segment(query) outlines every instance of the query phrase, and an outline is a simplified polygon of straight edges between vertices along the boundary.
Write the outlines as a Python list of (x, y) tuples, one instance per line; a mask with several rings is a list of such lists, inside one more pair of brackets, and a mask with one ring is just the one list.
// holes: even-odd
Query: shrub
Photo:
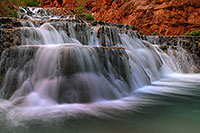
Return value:
[(196, 30), (194, 31), (185, 33), (184, 35), (187, 36), (200, 36), (200, 30)]
[(151, 35), (157, 35), (157, 33), (156, 32), (152, 32)]
[[(15, 6), (20, 6), (18, 5), (22, 4), (20, 2), (20, 0), (2, 0), (0, 6), (0, 17), (15, 17), (16, 16), (16, 12)], [(12, 5), (16, 5), (14, 6)]]
[(85, 6), (86, 2), (85, 0), (79, 0), (77, 3), (77, 8), (75, 8), (76, 15), (77, 14), (82, 14), (87, 12), (87, 10)]
[(135, 26), (133, 25), (131, 25), (131, 29), (134, 30), (135, 30)]
[(93, 15), (92, 14), (87, 12), (87, 9), (85, 5), (86, 5), (86, 0), (79, 0), (77, 3), (77, 8), (75, 8), (74, 12), (75, 10), (75, 14), (80, 14), (85, 16), (85, 18), (84, 19), (88, 21), (93, 21), (94, 19)]
[(92, 14), (90, 13), (83, 13), (84, 16), (85, 14), (85, 20), (90, 21), (94, 21), (94, 18)]
[(23, 0), (23, 5), (26, 6), (39, 6), (40, 3), (39, 0)]

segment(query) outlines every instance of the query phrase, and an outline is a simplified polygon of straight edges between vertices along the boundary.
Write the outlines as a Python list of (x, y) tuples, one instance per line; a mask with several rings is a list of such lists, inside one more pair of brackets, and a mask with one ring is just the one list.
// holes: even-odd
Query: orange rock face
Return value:
[[(134, 25), (137, 30), (143, 34), (148, 35), (152, 34), (163, 35), (182, 35), (189, 31), (200, 29), (200, 0), (86, 0), (86, 7), (93, 13), (96, 20), (101, 20), (110, 22), (115, 23)], [(75, 8), (77, 5), (78, 0), (77, 0), (50, 0), (55, 3), (59, 3), (59, 1), (63, 1), (56, 5), (59, 7)], [(49, 5), (44, 5), (47, 6)]]

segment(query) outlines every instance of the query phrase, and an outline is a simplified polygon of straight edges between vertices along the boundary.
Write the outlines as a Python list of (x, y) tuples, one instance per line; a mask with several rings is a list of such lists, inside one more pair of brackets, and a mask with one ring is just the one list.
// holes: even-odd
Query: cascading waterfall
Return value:
[(23, 28), (21, 33), (22, 35), (22, 44), (25, 45), (31, 45), (52, 44), (60, 44), (68, 42), (74, 42), (61, 30), (59, 33), (52, 25), (48, 24), (44, 23), (46, 24), (44, 24), (38, 28), (39, 27), (25, 27)]
[[(2, 54), (7, 55), (11, 58), (15, 57), (15, 60), (19, 60), (24, 58), (27, 60), (20, 63), (12, 60), (2, 60), (1, 64), (9, 63), (11, 67), (3, 71), (9, 71), (6, 73), (6, 77), (5, 83), (2, 87), (3, 93), (2, 95), (6, 98), (14, 99), (20, 97), (24, 96), (28, 94), (32, 91), (36, 92), (43, 97), (47, 97), (53, 100), (58, 103), (80, 103), (91, 102), (95, 101), (99, 99), (113, 99), (120, 98), (127, 95), (130, 91), (128, 87), (130, 84), (128, 80), (130, 71), (128, 64), (128, 58), (124, 50), (116, 50), (111, 48), (110, 51), (105, 52), (105, 47), (104, 49), (82, 46), (77, 46), (76, 44), (72, 44), (68, 43), (67, 45), (51, 45), (43, 46), (37, 45), (29, 47), (27, 46), (18, 47), (12, 51), (6, 51)], [(27, 53), (32, 50), (32, 58), (26, 59)], [(111, 57), (110, 54), (118, 54), (122, 56), (118, 58)], [(99, 57), (103, 53), (105, 57)], [(108, 59), (104, 61), (104, 58)], [(55, 96), (51, 96), (52, 93)], [(12, 91), (14, 89), (17, 91)], [(20, 55), (23, 53), (23, 56)], [(27, 70), (26, 72), (23, 70)]]
[[(106, 45), (113, 46), (115, 41), (117, 47), (119, 48), (124, 47), (129, 57), (129, 60), (124, 58), (118, 57), (120, 54), (109, 55), (114, 53), (112, 52), (95, 54), (95, 52), (90, 53), (90, 51), (83, 51), (83, 46), (78, 46), (87, 39), (80, 37), (79, 33), (77, 33), (80, 38), (76, 38), (76, 33), (71, 31), (76, 31), (69, 26), (69, 30), (71, 33), (72, 38), (68, 37), (63, 31), (59, 32), (51, 25), (46, 23), (39, 27), (40, 28), (34, 27), (29, 28), (25, 27), (22, 31), (22, 42), (27, 45), (29, 44), (32, 46), (25, 46), (34, 49), (37, 45), (32, 44), (44, 44), (44, 46), (39, 46), (37, 51), (33, 57), (34, 63), (27, 62), (30, 64), (34, 64), (37, 66), (27, 66), (25, 62), (24, 66), (26, 67), (34, 69), (30, 71), (31, 75), (27, 77), (28, 81), (24, 82), (30, 86), (30, 78), (32, 77), (42, 83), (43, 79), (48, 78), (46, 79), (59, 78), (58, 74), (54, 74), (58, 71), (61, 71), (58, 73), (64, 73), (61, 70), (57, 70), (59, 62), (58, 63), (59, 58), (64, 58), (60, 64), (70, 64), (73, 62), (75, 63), (69, 66), (65, 65), (64, 69), (70, 69), (63, 71), (73, 71), (77, 66), (80, 70), (76, 73), (82, 72), (83, 73), (88, 72), (92, 72), (99, 73), (100, 75), (104, 74), (105, 81), (101, 81), (106, 84), (102, 89), (107, 88), (106, 86), (113, 86), (112, 89), (118, 88), (119, 92), (113, 92), (123, 96), (123, 93), (129, 93), (124, 90), (134, 90), (143, 86), (149, 84), (153, 81), (160, 79), (161, 75), (162, 67), (163, 63), (163, 59), (159, 51), (152, 47), (148, 48), (144, 45), (142, 41), (137, 38), (133, 36), (128, 35), (124, 33), (118, 34), (117, 33), (116, 29), (112, 30), (113, 28), (101, 27), (110, 33), (103, 37), (106, 41)], [(62, 54), (59, 49), (65, 49), (65, 47), (71, 49), (68, 45), (70, 45), (70, 41), (72, 41), (75, 43), (74, 47), (73, 52), (67, 51), (63, 52), (70, 53), (66, 58), (66, 54)], [(101, 62), (103, 62), (102, 68), (97, 58), (104, 58)], [(125, 77), (125, 79), (117, 78), (113, 75), (121, 75)], [(22, 69), (19, 71), (23, 71), (23, 67), (21, 64), (19, 68), (14, 68), (14, 70)], [(122, 66), (118, 65), (120, 61), (128, 64)], [(112, 69), (116, 67), (120, 67), (119, 70), (112, 72)], [(107, 69), (107, 71), (94, 70), (93, 66), (97, 69)], [(8, 64), (16, 63), (12, 59)], [(6, 74), (10, 81), (12, 76)], [(111, 83), (111, 85), (105, 82), (109, 79)], [(95, 38), (101, 43), (102, 39)], [(20, 54), (20, 46), (15, 50), (17, 51), (18, 49)], [(121, 72), (124, 68), (128, 72)], [(117, 79), (120, 83), (114, 84)], [(36, 83), (31, 80), (34, 87)], [(7, 86), (3, 87), (6, 91), (8, 88)], [(113, 94), (113, 97), (120, 98), (114, 94)], [(107, 97), (106, 99), (114, 99), (111, 97)], [(91, 49), (93, 48), (88, 46), (87, 49)], [(7, 50), (2, 55), (7, 54)], [(57, 86), (61, 86), (59, 81)], [(131, 89), (126, 89), (128, 85)], [(81, 47), (81, 50), (77, 49), (76, 48)], [(6, 62), (2, 62), (1, 64), (8, 63)], [(109, 51), (105, 47), (104, 50)], [(93, 60), (97, 60), (95, 64)], [(59, 87), (55, 87), (57, 91)], [(105, 91), (103, 95), (107, 95)], [(79, 42), (78, 45), (74, 42)], [(65, 60), (70, 60), (66, 63)], [(23, 82), (21, 83), (24, 89)], [(121, 83), (121, 86), (116, 85)], [(94, 83), (97, 84), (98, 80)], [(119, 37), (116, 42), (116, 38)], [(109, 39), (111, 40), (109, 45)], [(23, 58), (22, 56), (17, 58)], [(10, 82), (9, 80), (4, 82)], [(5, 96), (8, 98), (11, 96)], [(76, 102), (85, 101), (83, 100), (79, 101)], [(73, 40), (77, 39), (77, 41), (74, 41)], [(89, 88), (87, 87), (81, 87), (84, 88)], [(91, 88), (96, 88), (94, 87), (88, 87)], [(25, 91), (27, 90), (23, 90), (22, 93)], [(89, 34), (88, 36), (93, 36)], [(16, 85), (20, 87), (21, 85)], [(89, 41), (86, 43), (89, 44)], [(86, 34), (88, 33), (86, 30)], [(106, 89), (107, 91), (110, 89)], [(85, 52), (82, 54), (80, 53)], [(63, 56), (65, 57), (58, 57)], [(31, 87), (24, 87), (29, 88)]]
[[(184, 88), (193, 83), (199, 85), (198, 79), (199, 75), (192, 77), (188, 75), (180, 75), (184, 72), (190, 73), (193, 72), (194, 62), (184, 49), (180, 47), (168, 49), (166, 53), (161, 50), (159, 46), (151, 44), (150, 42), (139, 39), (134, 31), (116, 28), (117, 27), (99, 25), (93, 26), (87, 23), (77, 23), (65, 21), (46, 22), (41, 25), (28, 21), (29, 25), (22, 22), (24, 27), (20, 27), (21, 35), (21, 45), (7, 49), (2, 53), (0, 63), (0, 73), (3, 78), (2, 83), (0, 77), (0, 98), (5, 99), (0, 106), (0, 114), (7, 112), (5, 119), (9, 122), (16, 126), (34, 119), (45, 121), (53, 119), (65, 118), (65, 120), (75, 118), (89, 117), (106, 118), (114, 117), (124, 111), (136, 111), (141, 109), (138, 105), (146, 105), (156, 103), (155, 99), (151, 99), (151, 94), (167, 95), (173, 92), (179, 94), (186, 95), (189, 91)], [(42, 9), (30, 8), (28, 10), (33, 12), (31, 18), (41, 19), (42, 11), (48, 20), (48, 13)], [(30, 19), (25, 9), (21, 7), (19, 14), (22, 18), (22, 14)], [(169, 89), (167, 82), (174, 82), (174, 86)], [(180, 85), (185, 78), (186, 84)], [(180, 73), (174, 77), (174, 73)], [(176, 90), (178, 85), (181, 89)], [(143, 93), (148, 94), (140, 97)], [(153, 85), (155, 89), (151, 89)], [(9, 100), (9, 105), (6, 100)]]

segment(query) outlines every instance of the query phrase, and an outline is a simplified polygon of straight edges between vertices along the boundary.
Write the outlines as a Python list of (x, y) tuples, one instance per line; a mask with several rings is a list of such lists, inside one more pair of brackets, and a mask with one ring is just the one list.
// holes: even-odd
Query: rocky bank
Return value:
[[(134, 25), (137, 30), (141, 33), (147, 35), (155, 34), (158, 35), (182, 35), (187, 32), (200, 29), (200, 0), (86, 0), (86, 8), (92, 13), (94, 13), (95, 20), (101, 20), (114, 23)], [(44, 0), (44, 4), (41, 6), (50, 7), (63, 7), (67, 9), (75, 9), (79, 0)]]

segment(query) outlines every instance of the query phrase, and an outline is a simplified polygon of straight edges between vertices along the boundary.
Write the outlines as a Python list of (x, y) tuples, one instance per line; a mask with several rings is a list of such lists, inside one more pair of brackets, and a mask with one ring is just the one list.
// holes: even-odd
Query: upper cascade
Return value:
[[(71, 15), (70, 13), (70, 15), (66, 13), (65, 15), (60, 16), (56, 14), (56, 11), (59, 9), (49, 8), (33, 7), (24, 7), (20, 6), (19, 8), (18, 6), (17, 17), (20, 19), (22, 19), (36, 21), (44, 21), (57, 20), (61, 21), (59, 20), (69, 20), (80, 19), (80, 16), (82, 15)], [(62, 12), (65, 12), (65, 10), (62, 10)]]
[(60, 19), (60, 16), (58, 16), (54, 15), (52, 11), (47, 9), (46, 11), (44, 8), (34, 7), (19, 7), (18, 12), (17, 10), (18, 18), (22, 19), (35, 20), (43, 20), (56, 19)]

